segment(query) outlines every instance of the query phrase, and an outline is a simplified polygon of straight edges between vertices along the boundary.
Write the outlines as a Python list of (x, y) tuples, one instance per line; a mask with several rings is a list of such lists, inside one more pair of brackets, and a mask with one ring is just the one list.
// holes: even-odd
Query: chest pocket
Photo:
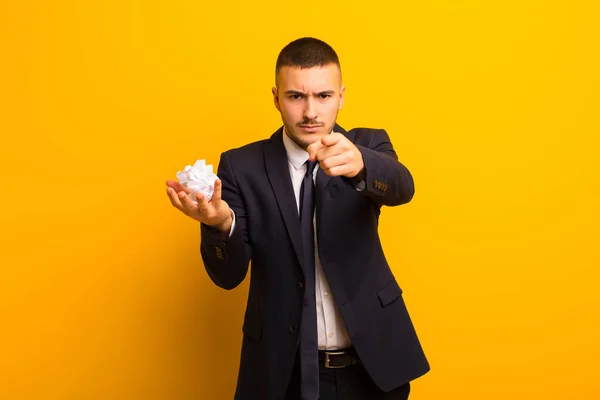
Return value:
[(403, 292), (395, 279), (390, 281), (387, 285), (377, 291), (377, 295), (380, 301), (382, 307), (385, 307), (397, 299), (402, 295)]

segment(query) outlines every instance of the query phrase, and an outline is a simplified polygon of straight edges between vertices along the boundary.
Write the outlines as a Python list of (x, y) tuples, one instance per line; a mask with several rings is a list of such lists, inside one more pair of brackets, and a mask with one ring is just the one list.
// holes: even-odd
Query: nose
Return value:
[(313, 98), (311, 97), (307, 97), (304, 110), (303, 116), (305, 120), (316, 121), (318, 116), (317, 113), (316, 106)]

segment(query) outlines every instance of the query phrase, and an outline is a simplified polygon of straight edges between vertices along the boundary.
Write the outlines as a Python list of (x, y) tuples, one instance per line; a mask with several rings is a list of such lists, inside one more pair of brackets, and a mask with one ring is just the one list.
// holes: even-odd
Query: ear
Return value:
[(273, 86), (272, 91), (275, 106), (278, 111), (281, 112), (280, 106), (279, 103), (279, 97), (278, 90), (275, 86), (274, 88)]
[(346, 86), (342, 85), (340, 91), (340, 102), (338, 108), (339, 109), (341, 109), (344, 103), (345, 95), (345, 87)]

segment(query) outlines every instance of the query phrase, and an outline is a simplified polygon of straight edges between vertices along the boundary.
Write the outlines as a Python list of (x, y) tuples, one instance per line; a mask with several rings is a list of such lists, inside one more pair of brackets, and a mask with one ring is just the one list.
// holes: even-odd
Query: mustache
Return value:
[(297, 126), (302, 126), (306, 125), (315, 126), (324, 126), (324, 124), (316, 120), (304, 119), (304, 120), (298, 123)]

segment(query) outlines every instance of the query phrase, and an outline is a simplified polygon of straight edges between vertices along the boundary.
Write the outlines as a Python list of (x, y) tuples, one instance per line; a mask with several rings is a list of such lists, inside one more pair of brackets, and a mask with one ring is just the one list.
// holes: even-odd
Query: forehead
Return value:
[(288, 90), (296, 90), (304, 92), (316, 92), (328, 90), (335, 90), (340, 88), (341, 84), (341, 72), (339, 68), (336, 64), (330, 64), (320, 67), (303, 68), (292, 66), (283, 66), (277, 74), (277, 85), (279, 89), (283, 91)]

